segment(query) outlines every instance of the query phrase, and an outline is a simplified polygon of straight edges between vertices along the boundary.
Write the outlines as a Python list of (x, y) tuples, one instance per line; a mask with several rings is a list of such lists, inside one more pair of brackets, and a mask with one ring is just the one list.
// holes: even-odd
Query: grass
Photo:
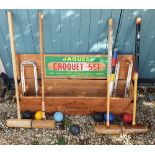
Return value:
[(65, 138), (61, 136), (61, 137), (58, 138), (58, 140), (57, 144), (60, 145), (65, 145), (66, 143)]
[(65, 117), (64, 120), (64, 124), (66, 128), (67, 128), (71, 127), (72, 123), (72, 121), (68, 118)]

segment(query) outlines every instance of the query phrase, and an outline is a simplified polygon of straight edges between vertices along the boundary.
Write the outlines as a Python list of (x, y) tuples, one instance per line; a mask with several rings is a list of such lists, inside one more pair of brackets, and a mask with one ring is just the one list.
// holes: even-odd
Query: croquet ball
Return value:
[[(111, 113), (109, 113), (109, 122), (113, 122), (115, 118), (115, 116)], [(107, 120), (107, 113), (104, 113), (103, 120), (105, 123)]]
[(94, 114), (93, 117), (94, 121), (97, 122), (102, 122), (103, 120), (103, 113), (99, 112), (98, 112)]
[(131, 123), (133, 119), (133, 115), (131, 114), (125, 113), (124, 115), (123, 113), (122, 119), (124, 123)]
[(75, 124), (71, 126), (69, 130), (72, 134), (72, 135), (76, 135), (75, 136), (79, 134), (80, 134), (80, 127), (77, 125)]
[(53, 117), (56, 122), (61, 122), (62, 121), (64, 117), (62, 112), (55, 112)]
[(22, 113), (22, 119), (32, 119), (33, 115), (33, 113), (29, 111), (26, 111)]
[(37, 111), (35, 114), (35, 119), (38, 120), (42, 120), (43, 117), (42, 114), (43, 116), (42, 112), (43, 111)]

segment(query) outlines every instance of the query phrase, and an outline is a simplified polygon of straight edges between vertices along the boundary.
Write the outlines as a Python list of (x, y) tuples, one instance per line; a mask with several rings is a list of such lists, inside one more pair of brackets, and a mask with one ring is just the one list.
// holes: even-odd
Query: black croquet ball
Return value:
[(72, 135), (76, 135), (75, 136), (79, 134), (80, 134), (80, 127), (79, 126), (74, 124), (74, 125), (71, 126), (69, 130), (72, 134)]
[(34, 114), (30, 111), (26, 111), (22, 113), (22, 118), (25, 119), (32, 119), (33, 115)]
[(93, 117), (94, 121), (97, 122), (102, 122), (103, 120), (104, 114), (100, 112), (98, 112), (94, 114)]

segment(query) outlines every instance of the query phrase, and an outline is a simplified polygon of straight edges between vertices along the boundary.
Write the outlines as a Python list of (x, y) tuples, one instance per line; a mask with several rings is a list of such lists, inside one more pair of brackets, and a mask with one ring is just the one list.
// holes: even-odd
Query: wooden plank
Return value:
[(8, 51), (6, 47), (7, 46), (5, 42), (1, 28), (0, 26), (0, 56), (4, 65), (4, 66), (6, 70), (6, 74), (7, 72), (8, 77), (12, 77), (13, 76), (12, 67), (12, 63), (10, 62), (12, 62)]
[(116, 37), (118, 28), (119, 28), (119, 24), (118, 26), (120, 17), (121, 10), (119, 9), (112, 9), (112, 15), (111, 15), (114, 21), (113, 32), (113, 48), (114, 46)]
[(2, 21), (4, 22), (0, 22), (1, 33), (2, 35), (0, 36), (4, 38), (3, 39), (5, 44), (5, 46), (4, 46), (8, 53), (11, 60), (11, 58), (10, 43), (8, 31), (8, 26), (7, 15), (5, 14), (7, 14), (6, 10), (2, 9), (1, 11), (0, 9), (0, 15), (1, 21)]
[[(17, 18), (18, 23), (17, 23), (20, 29), (20, 33), (24, 42), (25, 47), (24, 50), (25, 51), (27, 52), (25, 53), (34, 53), (35, 50), (33, 42), (32, 32), (29, 17), (28, 19), (28, 14), (27, 10), (23, 9), (17, 9), (16, 12), (16, 14), (15, 14)], [(24, 51), (20, 51), (21, 54)]]
[(70, 20), (70, 16), (75, 13), (74, 12), (73, 10), (60, 10), (60, 17), (61, 33), (62, 41), (61, 39), (62, 43), (62, 47), (61, 51), (64, 55), (66, 52), (66, 54), (68, 53), (69, 54), (73, 52), (72, 50), (71, 52), (71, 45), (70, 47), (71, 39), (70, 35), (71, 31), (70, 33), (71, 28), (69, 27), (71, 27), (70, 22), (71, 22)]
[(94, 10), (91, 10), (90, 15), (90, 19), (91, 17), (90, 22), (91, 20), (90, 25), (90, 27), (89, 32), (90, 30), (89, 35), (88, 46), (88, 50), (90, 54), (93, 53), (97, 53), (98, 51), (97, 47), (98, 43), (98, 37), (99, 29), (99, 25), (101, 18), (101, 10), (97, 10), (98, 9)]
[(23, 53), (23, 51), (26, 51), (26, 47), (23, 36), (23, 31), (22, 33), (21, 27), (19, 23), (19, 19), (17, 14), (17, 10), (11, 10), (12, 14), (13, 14), (14, 26), (14, 36), (15, 40), (16, 52), (19, 53)]
[(33, 44), (35, 51), (34, 49), (34, 53), (39, 53), (39, 35), (38, 20), (38, 10), (36, 9), (28, 9), (27, 12), (28, 12), (28, 16), (30, 23), (29, 22), (32, 32), (32, 36)]
[[(141, 46), (141, 50), (146, 52), (145, 53), (145, 55), (143, 51), (142, 54), (142, 55), (140, 63), (141, 64), (140, 73), (140, 77), (142, 77), (147, 78), (148, 76), (153, 77), (154, 77), (154, 65), (155, 67), (154, 58), (154, 43), (155, 31), (154, 26), (155, 28), (155, 21), (154, 23), (155, 18), (154, 13), (155, 12), (153, 9), (152, 14), (151, 18), (150, 16), (149, 26), (149, 30), (148, 28), (145, 36), (144, 41), (144, 42)], [(143, 18), (142, 21), (143, 22)], [(143, 27), (143, 23), (142, 24)]]
[[(153, 39), (149, 37), (149, 32), (151, 35), (150, 31), (151, 32), (153, 31), (149, 28), (149, 30), (148, 31), (148, 27), (153, 24), (152, 23), (153, 21), (152, 22), (152, 18), (154, 15), (154, 10), (153, 10), (147, 9), (149, 10), (145, 10), (145, 12), (143, 16), (142, 17), (141, 32), (141, 37), (140, 52), (139, 67), (139, 78), (143, 78), (142, 71), (143, 73), (145, 63), (149, 62), (148, 61), (147, 59), (150, 46), (151, 46), (150, 44), (150, 40)], [(147, 78), (149, 74), (147, 74), (146, 76)]]
[(124, 46), (125, 41), (127, 38), (129, 32), (130, 24), (131, 26), (130, 20), (131, 22), (132, 14), (133, 10), (129, 9), (130, 10), (124, 10), (123, 8), (122, 12), (122, 16), (120, 26), (119, 24), (120, 29), (119, 34), (118, 32), (116, 46), (120, 51), (120, 53), (123, 53), (127, 51), (124, 51), (124, 48), (125, 44)]
[[(101, 97), (106, 96), (106, 88), (107, 84), (106, 80), (78, 80), (58, 79), (46, 79), (45, 82), (45, 92), (46, 96), (87, 96), (94, 97), (96, 96)], [(30, 96), (35, 95), (34, 83), (34, 79), (26, 79), (26, 86), (27, 96)], [(116, 96), (122, 97), (124, 96), (125, 84), (126, 81), (124, 80), (119, 80), (118, 83), (117, 91)], [(39, 93), (37, 94), (41, 95), (41, 82), (40, 80), (38, 81), (39, 85)], [(130, 94), (128, 95), (132, 96), (134, 92), (130, 91)], [(131, 89), (133, 88), (132, 83), (131, 85)]]
[(80, 46), (80, 49), (79, 54), (86, 53), (84, 54), (88, 53), (88, 42), (90, 27), (90, 10), (81, 10), (81, 14), (80, 27), (80, 44), (79, 42)]
[[(91, 114), (95, 112), (105, 112), (106, 110), (106, 98), (100, 97), (77, 97), (79, 98), (71, 97), (46, 97), (45, 101), (46, 103), (46, 112), (49, 113), (53, 113), (57, 111), (61, 111), (65, 114), (74, 115), (78, 114), (82, 115), (87, 114)], [(119, 115), (125, 113), (132, 113), (132, 108), (133, 104), (132, 102), (132, 98), (112, 98), (111, 101), (111, 112), (117, 115)], [(28, 110), (35, 112), (39, 110), (41, 110), (41, 97), (22, 97), (20, 98), (21, 112)]]
[(55, 9), (51, 9), (53, 10), (50, 10), (50, 23), (51, 27), (52, 39), (51, 45), (52, 45), (51, 53), (56, 53), (54, 54), (58, 53), (61, 53), (62, 51), (62, 45), (61, 26), (62, 26), (60, 22), (60, 10)]
[(71, 20), (70, 22), (71, 26), (70, 34), (71, 32), (71, 49), (72, 53), (77, 53), (78, 55), (80, 48), (79, 50), (80, 38), (80, 23), (81, 11), (79, 10), (71, 10), (75, 13), (71, 14), (70, 19), (71, 17), (70, 21)]
[[(95, 81), (74, 81), (73, 85), (69, 85), (72, 83), (70, 82), (69, 84), (65, 81), (61, 79), (61, 81), (56, 80), (54, 81), (49, 81), (45, 80), (45, 95), (47, 96), (60, 97), (65, 96), (70, 97), (74, 96), (79, 97), (101, 97), (106, 96), (107, 91), (106, 88), (106, 80), (100, 82), (100, 86), (99, 84), (97, 85), (96, 83), (96, 87), (93, 87), (95, 83)], [(34, 81), (35, 80), (26, 80), (26, 95), (29, 96), (35, 96)], [(125, 83), (127, 81), (121, 80), (118, 81), (118, 86), (116, 92), (116, 96), (119, 97), (124, 97)], [(132, 97), (133, 95), (133, 90), (132, 92), (133, 86), (132, 84), (131, 84), (129, 96)], [(39, 80), (39, 93), (37, 94), (41, 95), (41, 85)], [(63, 85), (62, 86), (58, 84), (56, 86), (56, 82), (60, 82), (61, 84), (63, 81)], [(75, 87), (74, 85), (78, 83), (79, 85)], [(88, 84), (86, 85), (82, 84), (84, 83)]]
[(46, 9), (42, 11), (44, 16), (43, 25), (44, 39), (44, 49), (45, 53), (51, 53), (52, 47), (52, 36), (51, 27), (50, 14), (50, 10), (49, 10)]
[(108, 30), (108, 26), (107, 22), (108, 20), (111, 16), (111, 14), (112, 10), (108, 9), (104, 9), (106, 10), (101, 10), (101, 15), (99, 23), (99, 31), (98, 38), (97, 49), (98, 53), (104, 53), (105, 55), (107, 44), (107, 40)]

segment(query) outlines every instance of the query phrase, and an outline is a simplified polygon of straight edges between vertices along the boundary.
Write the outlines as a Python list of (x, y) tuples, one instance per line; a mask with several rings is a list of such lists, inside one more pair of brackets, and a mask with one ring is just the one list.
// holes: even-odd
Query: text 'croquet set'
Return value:
[[(40, 54), (16, 54), (13, 25), (13, 16), (11, 12), (7, 12), (9, 29), (12, 57), (15, 87), (16, 89), (17, 113), (18, 119), (11, 119), (7, 120), (7, 126), (10, 127), (37, 128), (55, 128), (55, 119), (51, 120), (47, 119), (47, 114), (52, 115), (56, 112), (60, 112), (67, 115), (86, 115), (90, 114), (93, 115), (99, 123), (95, 126), (95, 133), (100, 134), (143, 133), (147, 131), (147, 126), (136, 125), (136, 109), (137, 91), (138, 69), (140, 42), (140, 32), (141, 18), (136, 18), (136, 24), (135, 55), (118, 55), (118, 49), (112, 49), (113, 31), (113, 20), (111, 17), (108, 21), (108, 55), (101, 54), (91, 55), (57, 54), (44, 54), (44, 41), (43, 26), (43, 15), (40, 11), (38, 15), (39, 25), (39, 36)], [(114, 116), (123, 116), (124, 120), (126, 120), (123, 125), (116, 125), (113, 120)], [(35, 117), (31, 115), (23, 118), (23, 112), (26, 116), (26, 111), (32, 112), (31, 114), (35, 113)], [(101, 116), (101, 121), (98, 121), (96, 117)]]

